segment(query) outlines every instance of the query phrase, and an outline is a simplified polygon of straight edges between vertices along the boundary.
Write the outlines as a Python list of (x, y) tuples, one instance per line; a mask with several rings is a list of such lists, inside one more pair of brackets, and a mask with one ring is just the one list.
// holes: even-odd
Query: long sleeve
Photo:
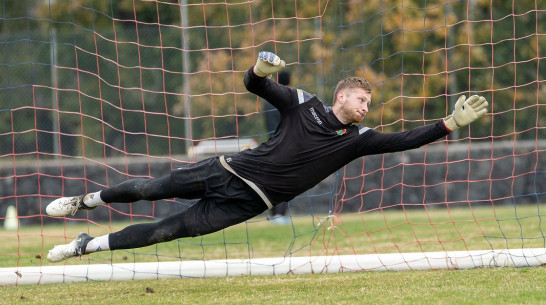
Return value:
[(253, 68), (250, 68), (246, 73), (244, 77), (244, 83), (247, 90), (266, 100), (279, 110), (281, 114), (286, 112), (292, 108), (298, 106), (298, 99), (296, 90), (277, 83), (266, 77), (263, 78), (258, 76), (253, 72)]
[(359, 144), (359, 155), (368, 155), (403, 151), (417, 148), (437, 140), (446, 136), (449, 132), (441, 120), (436, 123), (418, 127), (404, 132), (382, 133), (372, 130), (368, 130), (362, 138)]

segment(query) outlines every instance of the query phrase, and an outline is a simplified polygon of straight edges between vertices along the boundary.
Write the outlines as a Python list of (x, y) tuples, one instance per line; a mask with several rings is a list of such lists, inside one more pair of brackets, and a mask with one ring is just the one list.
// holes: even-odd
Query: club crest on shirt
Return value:
[(339, 129), (341, 130), (337, 130), (336, 133), (336, 134), (341, 136), (342, 135), (346, 134), (347, 132), (347, 130), (345, 129)]

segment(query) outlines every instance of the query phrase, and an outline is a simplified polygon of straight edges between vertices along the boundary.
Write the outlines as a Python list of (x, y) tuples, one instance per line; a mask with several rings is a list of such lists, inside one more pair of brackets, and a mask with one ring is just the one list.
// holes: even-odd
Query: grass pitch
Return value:
[[(75, 258), (67, 260), (69, 264), (175, 261), (180, 260), (241, 259), (271, 257), (321, 255), (333, 255), (414, 252), (533, 248), (546, 248), (546, 207), (542, 205), (524, 205), (518, 206), (439, 208), (434, 209), (382, 210), (340, 215), (328, 219), (319, 226), (320, 218), (308, 216), (293, 216), (291, 224), (283, 226), (273, 225), (262, 216), (219, 232), (196, 238), (187, 238), (137, 249), (95, 253), (81, 259)], [(89, 232), (93, 237), (122, 229), (131, 223), (100, 223), (86, 221), (84, 212), (58, 225), (20, 227), (18, 231), (0, 231), (0, 267), (51, 265), (45, 258), (49, 249), (55, 245), (68, 243), (80, 232)]]
[[(94, 282), (38, 286), (0, 287), (0, 304), (203, 304), (268, 304), (272, 303), (291, 304), (546, 304), (546, 268), (489, 268), (459, 271), (369, 272), (329, 274), (269, 276), (251, 276), (228, 278), (191, 279), (121, 282)], [(260, 217), (217, 233), (197, 238), (190, 238), (133, 250), (96, 253), (81, 259), (75, 258), (68, 260), (66, 264), (75, 264), (187, 260), (192, 259), (220, 259), (253, 258), (289, 255), (317, 255), (469, 250), (515, 248), (544, 248), (545, 244), (546, 221), (542, 221), (544, 206), (540, 205), (437, 209), (420, 209), (388, 211), (384, 210), (346, 215), (328, 219), (323, 225), (318, 225), (319, 219), (308, 216), (293, 217), (292, 225), (276, 226)], [(88, 232), (96, 236), (121, 229), (130, 223), (99, 224), (76, 219), (68, 219), (61, 225), (21, 227), (16, 231), (0, 231), (0, 267), (52, 265), (44, 259), (48, 249), (56, 244), (69, 242), (79, 232)]]
[(368, 272), (283, 276), (218, 278), (198, 279), (177, 279), (150, 281), (111, 282), (98, 282), (12, 287), (0, 287), (0, 304), (197, 304), (389, 304), (546, 304), (546, 268), (489, 268), (459, 271)]

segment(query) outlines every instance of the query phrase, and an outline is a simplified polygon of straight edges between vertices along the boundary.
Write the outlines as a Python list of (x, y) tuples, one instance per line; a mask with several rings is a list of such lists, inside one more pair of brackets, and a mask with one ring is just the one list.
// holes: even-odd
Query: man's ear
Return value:
[(343, 91), (339, 91), (337, 94), (336, 99), (336, 103), (340, 103), (342, 104), (344, 103), (345, 93)]

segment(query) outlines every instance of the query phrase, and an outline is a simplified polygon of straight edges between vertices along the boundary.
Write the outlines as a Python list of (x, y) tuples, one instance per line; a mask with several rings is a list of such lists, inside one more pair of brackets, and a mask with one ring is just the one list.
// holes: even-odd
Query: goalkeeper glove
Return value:
[(259, 56), (253, 70), (256, 75), (261, 77), (265, 77), (274, 73), (278, 72), (283, 69), (286, 65), (284, 61), (280, 59), (277, 55), (271, 52), (265, 51), (261, 51), (263, 52), (259, 52)]
[(445, 125), (450, 132), (458, 129), (469, 124), (474, 121), (483, 116), (487, 113), (487, 109), (488, 103), (484, 97), (480, 96), (474, 95), (466, 99), (463, 94), (457, 101), (454, 107), (452, 114), (447, 117), (443, 120)]

